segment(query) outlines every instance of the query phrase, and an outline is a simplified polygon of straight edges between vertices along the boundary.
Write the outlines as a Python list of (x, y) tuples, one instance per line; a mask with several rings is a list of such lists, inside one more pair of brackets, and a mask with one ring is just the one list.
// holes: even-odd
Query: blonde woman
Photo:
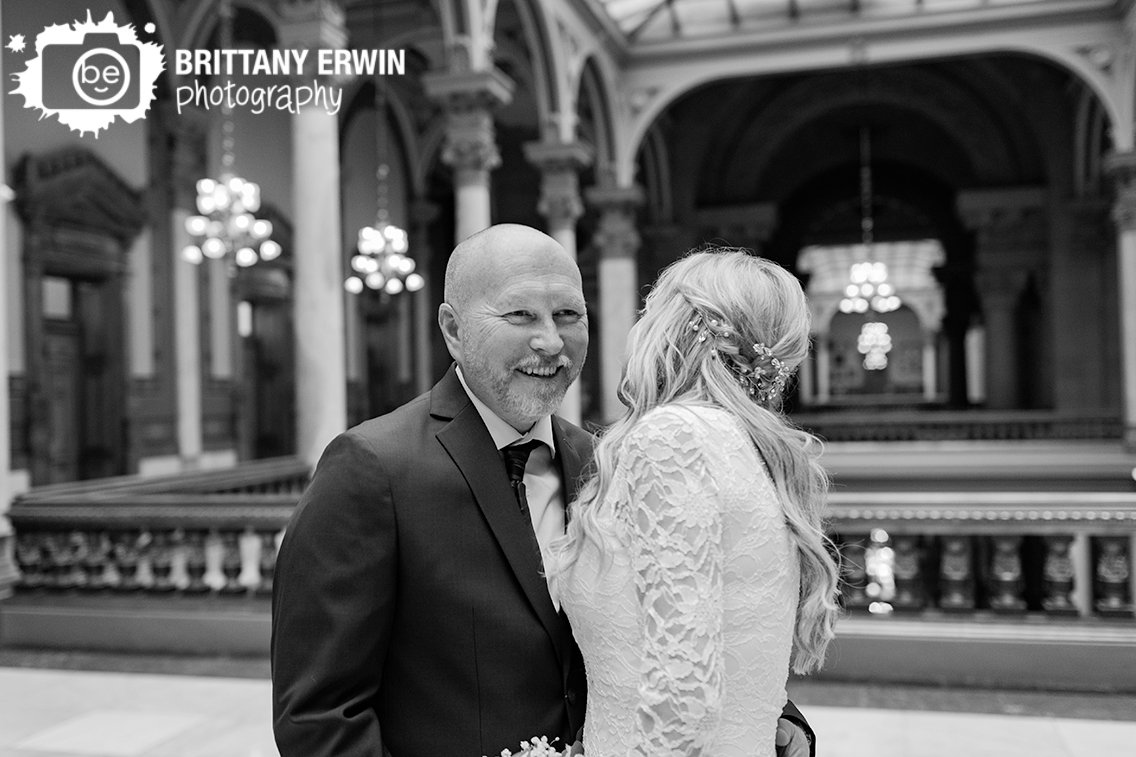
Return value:
[(584, 659), (589, 690), (583, 744), (587, 757), (698, 755), (705, 757), (772, 755), (789, 671), (808, 672), (822, 664), (837, 613), (837, 568), (821, 526), (828, 478), (818, 463), (819, 445), (813, 437), (789, 424), (779, 411), (784, 386), (808, 349), (809, 317), (804, 295), (794, 276), (775, 264), (741, 250), (719, 248), (692, 253), (673, 264), (660, 276), (629, 339), (628, 357), (620, 390), (628, 412), (598, 441), (594, 474), (573, 505), (569, 527), (549, 565)]

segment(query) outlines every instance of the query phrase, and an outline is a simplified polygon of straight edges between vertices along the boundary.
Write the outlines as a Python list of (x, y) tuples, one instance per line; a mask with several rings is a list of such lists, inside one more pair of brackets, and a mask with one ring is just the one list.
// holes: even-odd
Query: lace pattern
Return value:
[(584, 740), (588, 757), (773, 755), (776, 721), (783, 706), (798, 588), (797, 563), (771, 480), (747, 436), (729, 413), (717, 408), (675, 405), (660, 408), (647, 415), (626, 439), (609, 493), (611, 517), (601, 524), (618, 547), (605, 563), (594, 545), (585, 544), (578, 561), (563, 579), (562, 600), (585, 659), (590, 690)]

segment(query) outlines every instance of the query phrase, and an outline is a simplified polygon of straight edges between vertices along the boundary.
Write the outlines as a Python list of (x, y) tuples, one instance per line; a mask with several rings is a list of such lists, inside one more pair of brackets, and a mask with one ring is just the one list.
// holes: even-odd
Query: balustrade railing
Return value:
[(844, 442), (975, 441), (1094, 440), (1117, 439), (1123, 437), (1123, 424), (1118, 414), (1074, 415), (1045, 411), (927, 410), (876, 410), (843, 409), (818, 412), (804, 410), (793, 415), (796, 422), (829, 442)]
[(1132, 620), (1136, 581), (1132, 558), (1136, 550), (1136, 492), (835, 492), (830, 495), (831, 528), (843, 559), (845, 606), (852, 612), (992, 617)]
[(16, 535), (14, 552), (20, 574), (17, 592), (46, 591), (96, 594), (100, 592), (238, 596), (270, 595), (279, 537), (308, 479), (308, 467), (293, 458), (248, 463), (228, 469), (155, 477), (123, 477), (38, 488), (16, 498), (8, 513)]
[[(852, 613), (913, 617), (1085, 621), (1134, 621), (1133, 599), (1136, 594), (1136, 484), (1127, 491), (912, 491), (854, 490), (838, 486), (830, 493), (831, 529), (844, 563), (844, 603)], [(119, 482), (105, 491), (96, 486), (34, 492), (15, 501), (9, 513), (16, 533), (16, 559), (21, 573), (16, 592), (65, 592), (77, 594), (264, 596), (270, 594), (279, 537), (299, 497), (306, 474), (286, 485), (262, 479), (251, 485), (237, 470), (192, 478), (187, 491), (154, 491), (154, 482)], [(210, 477), (227, 491), (209, 492), (206, 483)]]

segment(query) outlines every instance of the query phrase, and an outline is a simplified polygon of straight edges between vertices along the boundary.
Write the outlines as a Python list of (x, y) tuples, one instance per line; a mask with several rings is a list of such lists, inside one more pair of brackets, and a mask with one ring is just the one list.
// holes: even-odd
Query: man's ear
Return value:
[(452, 358), (460, 364), (462, 359), (462, 352), (458, 321), (456, 313), (448, 303), (443, 302), (439, 307), (438, 314), (438, 322), (448, 350)]

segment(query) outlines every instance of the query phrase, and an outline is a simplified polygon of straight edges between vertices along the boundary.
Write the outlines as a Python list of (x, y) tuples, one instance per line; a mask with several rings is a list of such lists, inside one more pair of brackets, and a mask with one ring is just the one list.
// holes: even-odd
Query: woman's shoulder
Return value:
[(685, 402), (669, 402), (653, 408), (643, 415), (631, 430), (628, 438), (639, 438), (677, 437), (706, 441), (718, 438), (738, 427), (736, 421), (730, 412), (722, 408), (708, 404)]

